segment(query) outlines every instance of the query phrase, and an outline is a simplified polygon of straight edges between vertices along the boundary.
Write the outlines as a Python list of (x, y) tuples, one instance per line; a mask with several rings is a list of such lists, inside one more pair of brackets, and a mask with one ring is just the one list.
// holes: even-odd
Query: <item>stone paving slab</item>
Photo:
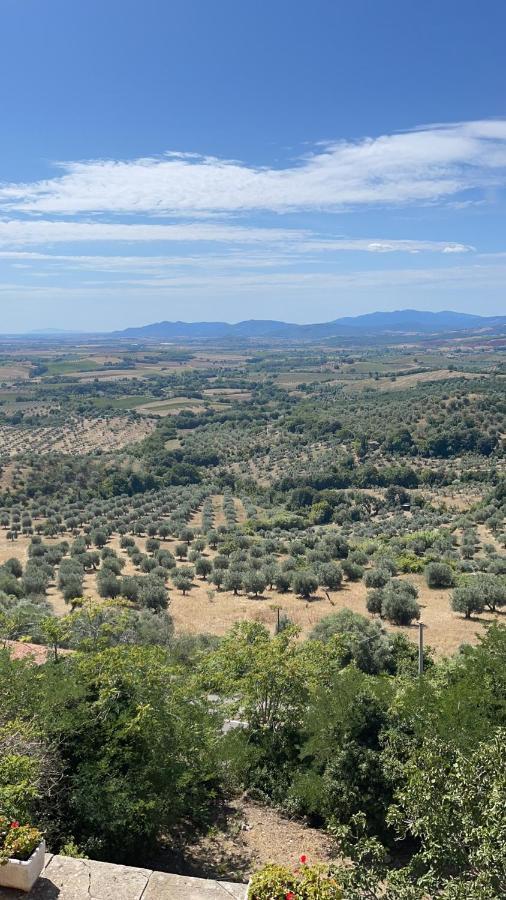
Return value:
[(142, 900), (182, 900), (233, 900), (242, 900), (245, 896), (245, 886), (231, 883), (220, 882), (190, 877), (179, 876), (153, 871)]
[(0, 900), (246, 900), (246, 885), (169, 874), (146, 869), (48, 854), (43, 872), (29, 894), (14, 890), (0, 887)]

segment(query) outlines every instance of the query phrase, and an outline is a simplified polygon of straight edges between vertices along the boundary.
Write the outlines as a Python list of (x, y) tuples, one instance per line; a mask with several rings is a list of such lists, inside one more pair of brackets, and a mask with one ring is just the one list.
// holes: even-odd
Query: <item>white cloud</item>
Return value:
[[(291, 228), (258, 228), (246, 226), (210, 223), (140, 224), (9, 219), (0, 221), (0, 247), (18, 248), (27, 246), (84, 243), (155, 244), (159, 242), (227, 244), (231, 245), (230, 252), (234, 252), (238, 244), (248, 246), (251, 253), (265, 252), (265, 246), (275, 245), (277, 253), (292, 254), (306, 253), (363, 252), (373, 253), (404, 252), (466, 253), (475, 250), (471, 245), (426, 240), (363, 238), (358, 239), (340, 238), (323, 238), (311, 231)], [(37, 259), (49, 258), (78, 261), (82, 257), (32, 253), (30, 258)], [(0, 252), (1, 257), (27, 251), (14, 250)], [(100, 256), (88, 256), (86, 262), (96, 260), (99, 265)], [(138, 257), (140, 262), (144, 262), (145, 257)], [(112, 260), (119, 261), (119, 257), (111, 257)]]
[[(436, 268), (374, 270), (339, 273), (315, 272), (249, 272), (245, 270), (240, 272), (167, 272), (160, 277), (135, 278), (127, 277), (115, 281), (113, 288), (120, 295), (125, 288), (162, 290), (203, 291), (211, 293), (257, 290), (261, 292), (283, 289), (296, 293), (305, 293), (310, 296), (311, 291), (336, 290), (342, 289), (375, 291), (392, 288), (442, 287), (447, 288), (464, 287), (477, 289), (497, 286), (502, 288), (506, 275), (506, 266), (455, 266), (444, 269)], [(111, 282), (97, 280), (86, 283), (92, 287), (102, 286), (111, 288)]]
[(174, 242), (210, 242), (252, 244), (272, 242), (276, 243), (300, 239), (309, 236), (310, 232), (296, 229), (260, 228), (246, 226), (209, 223), (145, 224), (139, 223), (133, 224), (119, 223), (9, 219), (0, 221), (0, 246), (18, 246), (59, 243), (88, 242), (157, 242), (161, 241)]
[(430, 241), (402, 239), (354, 239), (350, 240), (345, 238), (321, 240), (316, 237), (304, 245), (304, 249), (313, 250), (342, 251), (363, 251), (373, 253), (385, 253), (398, 252), (417, 253), (422, 252), (463, 253), (474, 251), (474, 247), (470, 245), (437, 241)]
[(308, 299), (322, 292), (348, 290), (352, 293), (365, 290), (373, 297), (376, 293), (395, 288), (409, 290), (430, 288), (431, 292), (438, 288), (460, 291), (464, 289), (475, 291), (497, 288), (502, 289), (506, 279), (506, 265), (494, 265), (486, 266), (474, 265), (439, 268), (374, 270), (340, 273), (308, 272), (242, 272), (238, 273), (176, 272), (161, 278), (153, 277), (131, 279), (127, 277), (113, 282), (98, 279), (72, 288), (61, 286), (33, 285), (28, 288), (12, 283), (0, 283), (0, 291), (15, 296), (59, 295), (71, 297), (74, 292), (83, 298), (103, 289), (108, 296), (121, 299), (127, 291), (149, 290), (150, 294), (163, 294), (175, 290), (199, 297), (204, 290), (208, 296), (219, 297), (222, 293), (257, 292), (267, 294), (274, 291), (294, 296), (304, 294)]
[(256, 167), (240, 162), (173, 152), (160, 158), (148, 157), (131, 161), (96, 160), (58, 164), (63, 174), (54, 178), (27, 184), (4, 184), (0, 189), (0, 200), (6, 208), (19, 211), (56, 214), (99, 213), (130, 213), (156, 215), (196, 215), (261, 210), (284, 212), (297, 209), (330, 210), (366, 204), (384, 205), (431, 202), (459, 195), (470, 189), (487, 189), (505, 184), (506, 176), (506, 119), (430, 126), (404, 133), (320, 145), (313, 153), (284, 168)]

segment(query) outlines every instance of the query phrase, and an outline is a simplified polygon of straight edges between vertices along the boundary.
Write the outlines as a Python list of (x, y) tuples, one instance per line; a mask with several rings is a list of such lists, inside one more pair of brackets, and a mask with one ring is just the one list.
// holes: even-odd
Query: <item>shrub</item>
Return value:
[(382, 617), (396, 625), (409, 625), (415, 619), (420, 619), (420, 608), (413, 594), (414, 586), (409, 585), (405, 582), (394, 582), (386, 587), (383, 593), (383, 598), (381, 612)]
[(256, 596), (263, 593), (266, 587), (266, 581), (262, 573), (254, 570), (248, 570), (243, 577), (243, 586), (247, 593), (253, 594)]
[(364, 580), (365, 586), (369, 588), (381, 588), (385, 586), (391, 578), (390, 572), (385, 569), (377, 568), (376, 569), (372, 569), (365, 573)]
[(341, 585), (343, 576), (342, 569), (333, 562), (320, 564), (318, 568), (318, 573), (320, 584), (328, 590), (338, 590)]
[(363, 577), (364, 573), (364, 569), (362, 565), (356, 562), (346, 559), (341, 563), (341, 568), (344, 574), (345, 574), (349, 581), (359, 581)]
[(318, 589), (318, 580), (315, 574), (308, 570), (301, 570), (294, 572), (291, 583), (294, 593), (306, 599), (307, 599)]
[(123, 567), (123, 561), (111, 556), (108, 556), (102, 560), (102, 571), (106, 571), (111, 572), (116, 575), (120, 575)]
[(426, 582), (429, 588), (448, 588), (454, 586), (454, 574), (452, 569), (447, 563), (430, 562), (425, 569), (425, 576)]
[(419, 573), (423, 571), (424, 567), (424, 560), (417, 556), (415, 553), (406, 552), (399, 555), (396, 559), (396, 565), (400, 572), (407, 573)]
[[(302, 865), (298, 870), (294, 871), (289, 867), (272, 864), (268, 864), (261, 870), (253, 875), (248, 893), (248, 900), (300, 900), (342, 900), (343, 894), (331, 867), (323, 865)], [(305, 861), (305, 856), (300, 858)]]
[(159, 611), (167, 608), (168, 598), (167, 588), (162, 580), (154, 575), (149, 575), (138, 579), (138, 601), (140, 605), (155, 611)]
[(373, 614), (382, 615), (383, 591), (380, 589), (374, 589), (368, 592), (366, 602), (366, 607), (369, 613)]
[(348, 609), (343, 609), (338, 612), (322, 618), (315, 626), (310, 634), (311, 639), (322, 641), (326, 644), (335, 634), (340, 636), (341, 661), (344, 666), (353, 661), (360, 670), (368, 674), (377, 674), (384, 671), (391, 671), (393, 664), (393, 659), (389, 639), (380, 624)]
[(136, 601), (139, 593), (139, 587), (137, 578), (132, 576), (124, 576), (120, 582), (120, 593), (122, 597), (132, 601)]
[(20, 560), (15, 557), (13, 557), (6, 560), (3, 564), (3, 568), (12, 574), (16, 578), (20, 578), (23, 573), (23, 569)]

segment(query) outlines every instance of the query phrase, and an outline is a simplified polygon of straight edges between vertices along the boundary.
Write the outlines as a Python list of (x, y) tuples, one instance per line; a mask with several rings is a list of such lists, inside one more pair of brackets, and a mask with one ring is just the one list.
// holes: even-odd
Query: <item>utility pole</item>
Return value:
[(418, 673), (420, 676), (423, 675), (424, 669), (424, 660), (423, 653), (424, 645), (423, 634), (423, 630), (425, 626), (422, 622), (419, 622), (419, 646), (418, 669)]
[(280, 612), (281, 608), (278, 604), (273, 604), (269, 607), (276, 612), (277, 616), (277, 621), (275, 627), (275, 634), (279, 634), (280, 630)]

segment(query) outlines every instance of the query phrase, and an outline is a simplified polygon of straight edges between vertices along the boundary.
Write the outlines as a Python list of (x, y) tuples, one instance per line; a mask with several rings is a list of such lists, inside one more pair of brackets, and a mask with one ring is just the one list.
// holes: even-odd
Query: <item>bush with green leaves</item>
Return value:
[(22, 577), (23, 573), (23, 567), (21, 561), (16, 557), (10, 557), (2, 564), (2, 568), (6, 571), (11, 573), (14, 577), (18, 579)]
[(447, 563), (437, 562), (430, 562), (425, 569), (425, 576), (426, 582), (429, 588), (447, 588), (452, 587), (455, 583), (455, 578), (453, 570)]
[[(10, 815), (37, 818), (51, 847), (58, 849), (72, 837), (83, 853), (93, 858), (118, 862), (142, 859), (158, 846), (159, 835), (175, 833), (189, 817), (197, 828), (209, 818), (219, 780), (218, 766), (214, 755), (215, 729), (205, 698), (195, 692), (187, 677), (167, 661), (167, 650), (155, 647), (119, 646), (96, 653), (77, 653), (43, 668), (10, 660), (7, 654), (0, 654), (0, 683), (10, 684), (10, 697), (2, 696), (2, 760), (6, 751), (6, 723), (17, 718), (16, 732), (19, 737), (22, 727), (30, 729), (23, 746), (17, 741), (18, 756), (10, 762), (9, 775), (0, 766), (0, 799), (10, 781)], [(14, 768), (23, 787), (18, 800), (14, 791)]]
[(34, 558), (30, 558), (25, 568), (21, 582), (24, 595), (30, 597), (45, 596), (49, 582), (52, 575), (53, 567), (44, 563), (43, 559)]
[(327, 562), (323, 563), (320, 563), (316, 568), (318, 579), (321, 586), (328, 590), (336, 591), (341, 587), (343, 577), (343, 573), (341, 567), (335, 563), (331, 562)]
[(344, 559), (341, 563), (341, 569), (349, 581), (360, 581), (364, 575), (364, 566), (355, 561), (348, 559)]
[(137, 578), (138, 589), (137, 596), (137, 601), (140, 606), (156, 611), (165, 610), (168, 604), (168, 592), (163, 580), (153, 574), (143, 576)]
[(252, 569), (248, 569), (243, 573), (242, 583), (244, 590), (249, 594), (256, 596), (261, 595), (264, 591), (266, 587), (266, 580), (261, 571), (257, 571)]
[(468, 620), (473, 613), (482, 613), (486, 607), (493, 610), (506, 604), (506, 581), (503, 576), (498, 576), (487, 573), (481, 573), (463, 576), (451, 596), (451, 608), (456, 612), (463, 613)]
[(416, 600), (417, 588), (407, 582), (397, 580), (392, 580), (383, 590), (381, 610), (381, 616), (396, 625), (407, 625), (411, 624), (413, 620), (419, 620), (421, 613), (420, 607)]
[(366, 571), (364, 578), (364, 583), (367, 588), (382, 588), (388, 583), (391, 578), (391, 574), (387, 569), (377, 568)]
[(318, 579), (315, 573), (309, 570), (300, 569), (294, 572), (291, 579), (291, 586), (294, 593), (299, 596), (308, 599), (315, 593), (319, 585)]
[(343, 609), (321, 619), (315, 626), (310, 634), (310, 638), (326, 643), (334, 637), (338, 638), (339, 650), (343, 667), (353, 661), (361, 671), (371, 674), (393, 671), (393, 659), (390, 639), (384, 630), (378, 623), (348, 609)]
[(303, 863), (296, 871), (286, 865), (268, 864), (254, 874), (251, 879), (249, 887), (247, 900), (298, 900), (342, 900), (343, 894), (336, 872), (332, 867), (321, 864), (306, 864), (306, 857), (302, 855)]

